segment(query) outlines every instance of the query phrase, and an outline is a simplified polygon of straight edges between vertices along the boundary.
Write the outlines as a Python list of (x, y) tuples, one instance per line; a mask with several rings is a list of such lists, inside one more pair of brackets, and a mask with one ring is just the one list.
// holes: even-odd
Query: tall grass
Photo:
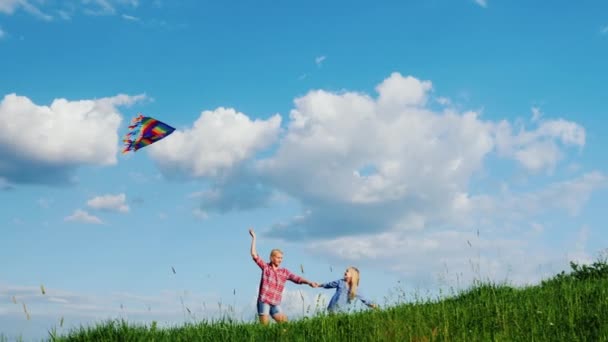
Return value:
[(314, 317), (288, 323), (265, 326), (228, 320), (212, 321), (160, 329), (155, 322), (149, 325), (137, 325), (118, 320), (103, 322), (94, 327), (76, 329), (63, 336), (57, 336), (52, 333), (50, 339), (54, 341), (358, 341), (608, 341), (608, 264), (603, 260), (590, 266), (582, 266), (572, 263), (572, 273), (563, 272), (535, 286), (518, 288), (490, 283), (478, 284), (448, 298), (420, 299), (385, 309), (338, 315), (320, 314)]

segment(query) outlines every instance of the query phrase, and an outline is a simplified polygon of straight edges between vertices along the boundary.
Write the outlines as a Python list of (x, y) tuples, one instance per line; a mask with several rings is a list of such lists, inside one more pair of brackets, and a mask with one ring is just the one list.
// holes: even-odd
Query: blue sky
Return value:
[[(2, 227), (0, 290), (0, 331), (6, 336), (43, 337), (53, 325), (62, 333), (71, 327), (121, 317), (137, 322), (176, 324), (229, 314), (246, 321), (254, 319), (259, 270), (250, 259), (248, 226), (259, 232), (258, 251), (265, 257), (275, 246), (284, 249), (286, 267), (316, 282), (339, 279), (345, 267), (355, 264), (362, 272), (361, 288), (367, 296), (383, 305), (397, 301), (400, 288), (410, 300), (416, 293), (433, 295), (443, 288), (465, 288), (474, 279), (504, 280), (517, 285), (532, 284), (568, 267), (568, 261), (590, 262), (605, 251), (608, 241), (602, 213), (607, 197), (605, 85), (608, 80), (608, 7), (604, 2), (444, 1), (387, 1), (374, 8), (364, 1), (236, 2), (105, 0), (76, 1), (0, 0), (0, 220)], [(134, 154), (120, 155), (121, 139), (131, 118), (141, 112), (178, 128), (170, 137)], [(331, 292), (289, 284), (283, 308), (295, 319), (318, 299), (327, 300)]]

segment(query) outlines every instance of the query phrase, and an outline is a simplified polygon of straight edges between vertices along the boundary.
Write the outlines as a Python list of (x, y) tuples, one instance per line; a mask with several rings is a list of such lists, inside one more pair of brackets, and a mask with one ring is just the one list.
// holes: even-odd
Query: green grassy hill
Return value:
[(321, 316), (283, 324), (272, 324), (266, 327), (255, 324), (225, 322), (205, 322), (198, 324), (187, 324), (180, 327), (161, 329), (154, 324), (147, 326), (133, 325), (120, 321), (104, 322), (93, 328), (81, 328), (63, 336), (51, 336), (49, 340), (58, 341), (594, 341), (608, 341), (608, 264), (603, 260), (590, 265), (579, 265), (572, 263), (571, 273), (562, 273), (535, 286), (515, 288), (506, 285), (478, 284), (470, 289), (441, 300), (427, 300), (405, 304), (381, 310), (361, 312), (349, 315)]

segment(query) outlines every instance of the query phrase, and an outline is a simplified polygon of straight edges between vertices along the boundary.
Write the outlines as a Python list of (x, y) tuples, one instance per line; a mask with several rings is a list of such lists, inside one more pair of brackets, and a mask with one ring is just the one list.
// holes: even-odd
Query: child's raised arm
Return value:
[(257, 255), (256, 246), (255, 247), (256, 241), (256, 236), (254, 231), (253, 228), (250, 228), (249, 230), (249, 234), (250, 234), (252, 238), (251, 245), (251, 250), (250, 248), (251, 255), (253, 259), (256, 259)]

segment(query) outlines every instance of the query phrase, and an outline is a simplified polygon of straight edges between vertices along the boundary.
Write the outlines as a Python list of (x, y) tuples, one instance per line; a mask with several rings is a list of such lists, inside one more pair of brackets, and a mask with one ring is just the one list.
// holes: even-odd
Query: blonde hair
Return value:
[(273, 249), (270, 254), (270, 257), (272, 257), (278, 253), (283, 254), (283, 252), (279, 249)]
[(357, 290), (359, 283), (360, 277), (360, 273), (358, 269), (356, 267), (350, 266), (347, 270), (351, 271), (350, 272), (350, 281), (348, 285), (349, 285), (349, 294), (348, 296), (349, 302), (353, 300), (356, 296)]

